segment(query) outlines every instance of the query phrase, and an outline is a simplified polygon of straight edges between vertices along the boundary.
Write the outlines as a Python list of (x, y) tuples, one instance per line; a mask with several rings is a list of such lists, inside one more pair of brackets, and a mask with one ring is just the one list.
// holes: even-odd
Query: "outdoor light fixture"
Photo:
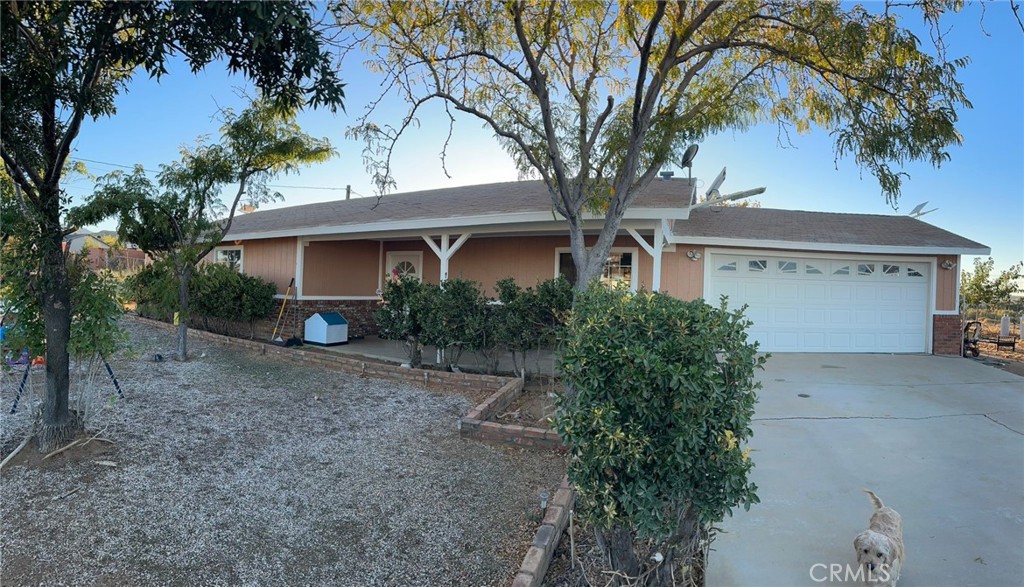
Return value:
[(948, 270), (952, 270), (956, 265), (956, 263), (951, 260), (946, 259), (948, 260), (943, 261), (941, 265), (942, 268)]
[(687, 252), (687, 257), (693, 261), (696, 261), (702, 258), (702, 253), (696, 250), (691, 250)]
[(550, 495), (549, 491), (542, 491), (539, 493), (540, 503), (540, 507), (542, 511), (545, 511), (548, 506), (548, 503)]

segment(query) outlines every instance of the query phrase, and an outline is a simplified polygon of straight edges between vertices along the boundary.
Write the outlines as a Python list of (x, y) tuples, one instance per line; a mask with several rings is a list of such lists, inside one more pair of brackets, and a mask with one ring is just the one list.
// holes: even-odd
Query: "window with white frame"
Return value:
[(224, 264), (228, 266), (232, 269), (238, 272), (243, 272), (243, 248), (240, 246), (234, 246), (232, 247), (217, 247), (214, 251), (214, 262)]
[[(635, 289), (636, 285), (635, 277), (637, 249), (623, 248), (613, 248), (607, 258), (600, 278), (601, 282), (610, 285), (624, 284), (631, 289)], [(574, 285), (577, 279), (577, 271), (571, 253), (568, 249), (558, 249), (556, 257), (556, 276), (561, 276)]]

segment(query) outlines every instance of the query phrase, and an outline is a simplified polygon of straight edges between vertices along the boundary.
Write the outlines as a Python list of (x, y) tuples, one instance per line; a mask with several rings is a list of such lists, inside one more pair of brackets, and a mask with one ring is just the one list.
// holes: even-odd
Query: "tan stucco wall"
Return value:
[[(958, 267), (961, 260), (959, 256), (938, 256), (936, 266), (936, 292), (935, 309), (938, 311), (950, 311), (958, 309), (957, 290)], [(953, 268), (949, 270), (942, 268), (942, 263), (948, 260), (956, 264)]]
[[(243, 271), (247, 274), (261, 277), (276, 284), (278, 293), (284, 294), (290, 281), (295, 275), (296, 238), (284, 238), (249, 240), (242, 243), (243, 249)], [(232, 246), (232, 242), (226, 242), (222, 246)]]
[(378, 276), (380, 245), (377, 241), (356, 240), (354, 241), (314, 241), (307, 244), (304, 249), (303, 282), (302, 292), (304, 296), (373, 296), (378, 286)]
[(703, 259), (691, 260), (687, 255), (687, 251), (695, 251), (704, 256), (704, 247), (691, 245), (676, 245), (676, 252), (664, 252), (662, 259), (662, 270), (661, 291), (683, 300), (693, 300), (703, 296)]
[[(525, 236), (521, 237), (475, 237), (468, 239), (460, 249), (454, 254), (449, 263), (449, 277), (469, 279), (482, 284), (485, 295), (495, 295), (494, 284), (501, 279), (512, 276), (521, 287), (529, 287), (555, 276), (556, 249), (570, 247), (569, 237), (543, 236)], [(630, 236), (618, 237), (613, 246), (637, 249), (634, 264), (637, 275), (638, 288), (650, 289), (652, 270), (652, 259)], [(426, 274), (434, 281), (439, 274), (439, 261), (433, 274)], [(587, 245), (592, 245), (597, 237), (587, 237)], [(437, 261), (436, 257), (428, 250), (429, 254)]]

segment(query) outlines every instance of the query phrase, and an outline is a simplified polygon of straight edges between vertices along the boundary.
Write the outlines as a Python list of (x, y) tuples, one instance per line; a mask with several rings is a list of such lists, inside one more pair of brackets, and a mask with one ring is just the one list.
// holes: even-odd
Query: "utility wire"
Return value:
[[(346, 187), (309, 186), (274, 184), (267, 184), (268, 187), (291, 189), (307, 189), (316, 190), (339, 191), (345, 191)], [(74, 160), (85, 162), (127, 169), (134, 170), (136, 166), (108, 162), (90, 159), (82, 157), (75, 157)], [(361, 197), (368, 197), (354, 190), (350, 190), (351, 194)], [(148, 174), (156, 174), (157, 172), (144, 168), (143, 171)]]

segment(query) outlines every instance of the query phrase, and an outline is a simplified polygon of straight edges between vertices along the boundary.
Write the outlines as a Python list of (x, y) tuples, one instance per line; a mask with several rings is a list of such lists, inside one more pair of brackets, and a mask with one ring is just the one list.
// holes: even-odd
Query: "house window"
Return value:
[(822, 271), (813, 265), (807, 264), (806, 266), (805, 273), (809, 275), (821, 275)]
[(737, 269), (737, 265), (736, 260), (719, 266), (716, 270), (721, 271), (735, 272)]
[[(613, 248), (609, 254), (604, 266), (600, 280), (603, 284), (612, 285), (624, 284), (631, 289), (635, 288), (634, 274), (635, 270), (636, 249), (623, 249)], [(576, 283), (578, 274), (572, 258), (571, 252), (559, 250), (557, 254), (557, 260), (556, 275), (560, 275), (572, 284)]]
[(780, 272), (784, 274), (797, 274), (797, 263), (793, 261), (778, 261), (777, 265)]
[(602, 283), (609, 285), (614, 285), (625, 284), (628, 286), (632, 286), (633, 258), (632, 253), (624, 252), (617, 253), (613, 252), (609, 256), (605, 263), (601, 279)]
[(748, 271), (753, 272), (765, 272), (767, 268), (767, 260), (762, 259), (760, 260), (752, 260), (748, 261)]
[(411, 277), (422, 280), (422, 252), (418, 251), (395, 251), (387, 253), (387, 260), (386, 277), (390, 278)]
[(875, 268), (875, 264), (858, 264), (858, 276), (870, 276), (874, 274)]
[(243, 272), (243, 249), (240, 245), (233, 247), (219, 247), (214, 250), (214, 262), (224, 264), (228, 266), (232, 269), (239, 272)]
[(883, 274), (887, 276), (900, 277), (900, 266), (893, 264), (883, 264), (882, 269)]

